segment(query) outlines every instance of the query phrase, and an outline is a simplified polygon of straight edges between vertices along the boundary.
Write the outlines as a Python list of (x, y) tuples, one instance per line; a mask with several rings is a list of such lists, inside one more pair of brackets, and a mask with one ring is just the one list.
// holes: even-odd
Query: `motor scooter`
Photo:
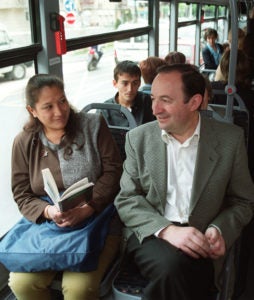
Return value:
[(96, 69), (98, 64), (103, 54), (102, 48), (98, 49), (98, 46), (93, 46), (89, 48), (88, 54), (87, 69), (88, 71), (92, 71)]

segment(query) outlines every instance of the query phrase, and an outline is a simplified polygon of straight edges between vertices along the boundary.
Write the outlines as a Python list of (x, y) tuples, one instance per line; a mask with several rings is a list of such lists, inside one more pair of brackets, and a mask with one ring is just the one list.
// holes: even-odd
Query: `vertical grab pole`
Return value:
[(232, 41), (230, 53), (229, 70), (229, 74), (228, 83), (226, 87), (225, 86), (225, 91), (227, 95), (227, 101), (225, 117), (226, 121), (231, 122), (233, 121), (233, 106), (234, 94), (236, 91), (235, 82), (236, 64), (237, 60), (238, 42), (238, 20), (237, 5), (237, 1), (233, 0), (229, 0), (231, 15), (231, 21)]

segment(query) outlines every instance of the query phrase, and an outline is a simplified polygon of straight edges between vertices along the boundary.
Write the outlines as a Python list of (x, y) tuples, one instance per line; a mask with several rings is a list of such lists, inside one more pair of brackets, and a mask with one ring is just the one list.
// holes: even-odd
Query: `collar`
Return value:
[[(199, 114), (199, 118), (198, 123), (194, 131), (194, 132), (191, 137), (190, 137), (181, 145), (185, 145), (188, 146), (192, 141), (198, 143), (200, 136), (201, 121), (200, 112)], [(171, 134), (166, 132), (166, 131), (162, 129), (161, 132), (161, 137), (164, 143), (168, 144), (170, 140), (171, 141), (176, 141), (176, 140)]]
[[(125, 107), (130, 111), (137, 109), (139, 101), (139, 93), (138, 91), (133, 101), (131, 106), (129, 107)], [(119, 93), (118, 91), (115, 95), (114, 100), (116, 104), (119, 104), (118, 97), (119, 97)]]

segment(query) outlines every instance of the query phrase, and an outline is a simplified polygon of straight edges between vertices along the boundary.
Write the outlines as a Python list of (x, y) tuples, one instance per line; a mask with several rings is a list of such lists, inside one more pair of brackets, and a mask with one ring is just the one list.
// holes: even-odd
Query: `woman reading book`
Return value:
[[(33, 266), (34, 261), (28, 261), (27, 255), (20, 254), (20, 264), (10, 268), (9, 284), (18, 300), (50, 299), (50, 293), (49, 286), (58, 270), (63, 271), (62, 290), (65, 300), (72, 299), (98, 299), (99, 284), (107, 268), (114, 258), (119, 249), (120, 235), (114, 227), (115, 219), (113, 201), (119, 189), (119, 180), (122, 170), (122, 163), (118, 149), (104, 120), (100, 115), (79, 113), (71, 107), (65, 95), (63, 82), (55, 76), (44, 74), (39, 74), (30, 78), (26, 87), (26, 106), (30, 116), (22, 131), (14, 140), (12, 160), (12, 187), (14, 198), (20, 211), (24, 217), (22, 222), (13, 228), (2, 241), (9, 238), (16, 243), (23, 243), (24, 248), (29, 244), (36, 244), (35, 248), (45, 247), (37, 257), (38, 264), (41, 260), (42, 266)], [(94, 183), (92, 197), (88, 203), (77, 206), (62, 213), (51, 201), (45, 192), (41, 170), (45, 168), (49, 168), (56, 182), (59, 191), (63, 191), (71, 185), (86, 176), (89, 181)], [(87, 248), (87, 255), (84, 255), (83, 250), (76, 250), (83, 242)], [(92, 238), (86, 236), (89, 227), (93, 227)], [(44, 261), (44, 252), (48, 253)], [(93, 222), (99, 222), (95, 227)], [(8, 252), (8, 259), (12, 256)], [(32, 252), (31, 257), (37, 254)]]

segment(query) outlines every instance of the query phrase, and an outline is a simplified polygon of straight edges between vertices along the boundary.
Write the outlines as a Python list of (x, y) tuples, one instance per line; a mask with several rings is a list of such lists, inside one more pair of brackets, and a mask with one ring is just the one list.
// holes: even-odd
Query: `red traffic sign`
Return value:
[(75, 15), (72, 13), (67, 13), (67, 14), (65, 18), (67, 23), (69, 24), (73, 24), (76, 20)]

